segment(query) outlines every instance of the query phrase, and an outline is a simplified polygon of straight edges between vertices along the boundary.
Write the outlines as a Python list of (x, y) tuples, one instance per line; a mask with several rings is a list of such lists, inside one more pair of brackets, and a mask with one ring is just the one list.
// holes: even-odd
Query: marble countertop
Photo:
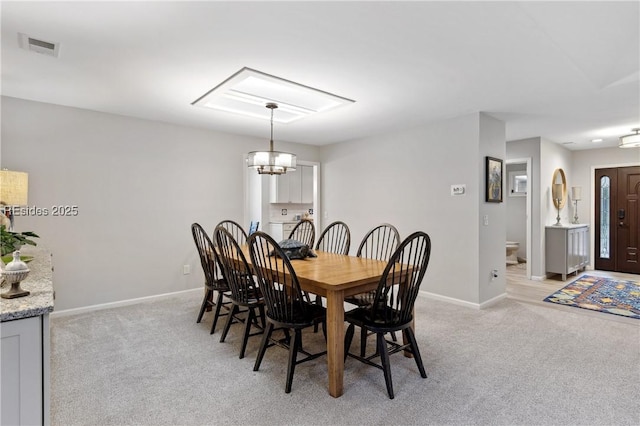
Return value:
[[(30, 270), (28, 277), (19, 286), (24, 290), (30, 291), (30, 295), (23, 297), (11, 299), (0, 298), (0, 321), (7, 321), (37, 316), (52, 312), (54, 308), (54, 293), (52, 277), (52, 268), (51, 255), (50, 251), (45, 248), (38, 246), (35, 247), (27, 246), (20, 251), (22, 255), (27, 255), (34, 256), (34, 259), (27, 264)], [(4, 284), (0, 292), (5, 293), (10, 287), (10, 285)]]
[[(269, 224), (270, 223), (279, 224), (296, 224), (301, 221), (299, 220), (284, 220), (286, 219), (281, 220), (273, 219), (275, 220), (270, 220)], [(313, 222), (313, 218), (308, 218), (309, 221)]]

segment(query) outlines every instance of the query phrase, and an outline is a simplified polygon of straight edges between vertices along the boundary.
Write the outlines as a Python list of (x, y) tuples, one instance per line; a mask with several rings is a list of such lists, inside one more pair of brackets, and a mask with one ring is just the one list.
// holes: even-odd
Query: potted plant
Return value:
[(11, 261), (11, 255), (15, 250), (19, 250), (25, 244), (36, 246), (36, 243), (29, 238), (39, 238), (39, 236), (31, 231), (19, 232), (15, 232), (7, 230), (5, 225), (0, 225), (0, 255), (4, 264)]

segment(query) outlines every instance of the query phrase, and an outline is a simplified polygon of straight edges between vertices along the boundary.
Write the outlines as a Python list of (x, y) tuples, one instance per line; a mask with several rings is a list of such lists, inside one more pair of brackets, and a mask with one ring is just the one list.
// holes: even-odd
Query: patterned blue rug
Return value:
[(618, 315), (633, 318), (640, 319), (640, 282), (628, 280), (615, 280), (610, 278), (585, 275), (545, 298), (544, 301), (559, 304)]

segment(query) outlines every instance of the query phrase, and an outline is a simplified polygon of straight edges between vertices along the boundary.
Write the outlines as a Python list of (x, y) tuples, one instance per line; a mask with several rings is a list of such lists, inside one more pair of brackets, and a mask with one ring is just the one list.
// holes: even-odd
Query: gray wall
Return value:
[[(250, 151), (266, 148), (268, 140), (243, 137), (72, 108), (2, 97), (1, 167), (29, 173), (29, 205), (50, 209), (54, 205), (78, 205), (79, 214), (74, 217), (33, 216), (16, 218), (16, 230), (32, 230), (40, 235), (39, 243), (52, 250), (55, 268), (56, 311), (202, 287), (203, 277), (190, 232), (191, 222), (198, 222), (211, 231), (217, 222), (227, 218), (243, 222), (245, 202), (243, 170), (243, 155)], [(296, 152), (300, 159), (318, 161), (318, 147), (278, 142), (279, 149)], [(182, 275), (184, 264), (191, 265), (192, 274)]]
[[(423, 230), (431, 236), (433, 249), (431, 261), (422, 290), (441, 296), (477, 305), (504, 293), (505, 254), (504, 250), (505, 232), (504, 221), (505, 211), (503, 203), (484, 203), (484, 159), (486, 155), (504, 158), (504, 124), (485, 115), (476, 113), (394, 133), (322, 147), (322, 200), (324, 221), (342, 220), (349, 224), (352, 232), (352, 253), (368, 229), (381, 222), (390, 222), (397, 226), (403, 238), (417, 230)], [(452, 184), (466, 184), (466, 196), (450, 196)], [(499, 269), (499, 278), (490, 282), (490, 269)], [(489, 227), (481, 226), (483, 214), (489, 215)]]

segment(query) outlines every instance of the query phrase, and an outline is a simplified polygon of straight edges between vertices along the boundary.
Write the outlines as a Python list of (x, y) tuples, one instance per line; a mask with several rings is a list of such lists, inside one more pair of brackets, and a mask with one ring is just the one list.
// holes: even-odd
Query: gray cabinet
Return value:
[(49, 364), (48, 353), (48, 314), (45, 315), (13, 320), (0, 323), (1, 347), (1, 416), (0, 425), (32, 425), (49, 423), (48, 414), (48, 368)]
[(271, 180), (270, 203), (294, 203), (298, 204), (305, 203), (309, 204), (313, 202), (313, 166), (302, 166), (298, 165), (296, 171), (289, 171), (285, 174), (271, 176)]
[(11, 299), (0, 298), (0, 425), (50, 425), (50, 333), (49, 314), (54, 309), (51, 254), (38, 243), (38, 247), (23, 247), (21, 254), (33, 255), (33, 259), (29, 264), (30, 274), (21, 284), (22, 289), (32, 292), (29, 296)]
[(566, 280), (566, 276), (571, 273), (583, 269), (589, 264), (590, 242), (588, 225), (569, 225), (565, 226), (547, 226), (545, 237), (546, 241), (545, 245), (546, 251), (546, 272), (561, 274), (563, 281)]

